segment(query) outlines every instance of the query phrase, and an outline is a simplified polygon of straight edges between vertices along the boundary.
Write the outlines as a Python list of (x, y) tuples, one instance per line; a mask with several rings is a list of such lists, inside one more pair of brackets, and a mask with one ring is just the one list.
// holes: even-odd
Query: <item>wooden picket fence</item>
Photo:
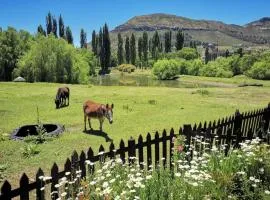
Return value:
[[(55, 187), (59, 180), (64, 177), (66, 172), (73, 172), (80, 169), (82, 178), (86, 176), (86, 168), (85, 161), (98, 162), (103, 158), (111, 159), (119, 156), (123, 162), (130, 162), (130, 157), (137, 157), (141, 168), (145, 167), (142, 163), (146, 164), (147, 169), (149, 169), (151, 165), (155, 166), (163, 164), (161, 166), (172, 168), (174, 143), (173, 142), (174, 137), (178, 135), (184, 135), (186, 138), (186, 145), (190, 145), (193, 137), (202, 136), (203, 140), (210, 141), (211, 145), (215, 138), (218, 138), (218, 145), (227, 144), (227, 152), (230, 146), (239, 147), (240, 142), (247, 139), (252, 139), (254, 136), (262, 138), (266, 141), (268, 139), (263, 137), (269, 128), (270, 114), (270, 104), (265, 108), (249, 112), (241, 113), (237, 110), (233, 116), (220, 119), (212, 122), (195, 124), (193, 127), (189, 124), (185, 125), (176, 132), (172, 128), (169, 133), (165, 130), (160, 134), (156, 132), (153, 139), (149, 133), (148, 133), (144, 141), (141, 134), (136, 142), (133, 138), (129, 138), (127, 146), (123, 140), (120, 141), (119, 148), (115, 148), (115, 144), (111, 143), (107, 152), (101, 144), (99, 150), (99, 154), (95, 155), (91, 147), (90, 147), (86, 153), (82, 151), (79, 156), (75, 150), (71, 157), (66, 160), (63, 171), (60, 171), (56, 163), (53, 164), (50, 175), (52, 178), (45, 182), (39, 179), (40, 176), (45, 176), (43, 171), (40, 167), (36, 174), (35, 181), (30, 183), (28, 176), (24, 173), (21, 177), (19, 187), (13, 190), (7, 179), (1, 187), (0, 200), (9, 200), (15, 197), (25, 200), (29, 199), (30, 192), (35, 192), (36, 199), (41, 200), (45, 199), (45, 191), (40, 189), (45, 185), (51, 184), (51, 192), (58, 190)], [(267, 142), (269, 143), (269, 137)]]

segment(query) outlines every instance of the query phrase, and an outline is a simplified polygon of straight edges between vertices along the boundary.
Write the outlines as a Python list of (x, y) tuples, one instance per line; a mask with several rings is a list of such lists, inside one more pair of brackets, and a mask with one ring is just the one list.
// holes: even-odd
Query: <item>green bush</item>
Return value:
[(95, 70), (93, 69), (96, 64), (96, 59), (93, 54), (89, 51), (84, 49), (77, 49), (70, 45), (63, 39), (56, 38), (52, 34), (46, 37), (38, 35), (35, 41), (31, 43), (30, 50), (19, 59), (18, 64), (18, 70), (16, 71), (16, 75), (20, 75), (30, 82), (49, 82), (72, 83), (87, 83), (89, 78), (89, 74), (93, 74)]
[(152, 69), (153, 74), (159, 79), (162, 80), (168, 80), (172, 79), (178, 74), (179, 70), (179, 61), (178, 61), (174, 59), (168, 60), (169, 59), (165, 59), (161, 60), (158, 60), (154, 65)]
[(137, 67), (131, 64), (122, 64), (118, 66), (117, 69), (122, 72), (126, 72), (130, 73), (135, 71), (136, 68)]
[(208, 65), (204, 65), (199, 71), (199, 74), (202, 76), (215, 77), (222, 77), (229, 78), (233, 76), (232, 67), (232, 62), (233, 60), (231, 58), (229, 59), (221, 57), (220, 57), (215, 60), (216, 61), (211, 61), (206, 64)]
[(268, 61), (268, 63), (263, 61), (258, 61), (260, 62), (255, 62), (253, 66), (247, 71), (247, 75), (255, 79), (270, 80), (270, 65)]
[(178, 57), (188, 60), (192, 60), (198, 58), (199, 55), (196, 49), (187, 47), (185, 47), (183, 48), (176, 53), (177, 56), (178, 54)]

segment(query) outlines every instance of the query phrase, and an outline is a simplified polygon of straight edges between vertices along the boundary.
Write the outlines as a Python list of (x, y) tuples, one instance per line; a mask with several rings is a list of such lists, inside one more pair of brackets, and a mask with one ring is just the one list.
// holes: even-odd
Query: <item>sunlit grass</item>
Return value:
[[(66, 128), (66, 132), (57, 139), (41, 145), (39, 154), (25, 159), (22, 154), (24, 143), (20, 141), (14, 141), (6, 140), (0, 142), (0, 165), (7, 166), (1, 176), (11, 180), (12, 184), (18, 185), (20, 175), (25, 172), (31, 177), (35, 177), (36, 170), (40, 167), (48, 172), (54, 161), (59, 164), (60, 170), (67, 157), (70, 156), (73, 150), (81, 151), (86, 150), (91, 146), (96, 152), (101, 143), (106, 147), (110, 144), (106, 142), (104, 137), (94, 135), (90, 135), (83, 133), (83, 116), (82, 105), (85, 100), (90, 99), (103, 103), (114, 103), (114, 122), (111, 126), (107, 121), (104, 124), (103, 129), (114, 142), (117, 148), (122, 137), (126, 142), (131, 136), (136, 139), (141, 133), (144, 137), (148, 132), (153, 133), (157, 130), (160, 132), (164, 129), (168, 130), (173, 127), (178, 130), (180, 125), (204, 121), (214, 120), (218, 118), (233, 114), (237, 108), (243, 111), (264, 107), (268, 104), (269, 100), (270, 92), (269, 88), (255, 88), (251, 87), (241, 88), (206, 88), (207, 96), (196, 92), (199, 88), (190, 89), (186, 88), (128, 87), (114, 86), (106, 87), (86, 85), (69, 85), (71, 92), (70, 106), (57, 110), (55, 108), (54, 100), (57, 89), (61, 84), (38, 83), (33, 84), (27, 83), (0, 83), (0, 134), (9, 134), (13, 129), (26, 124), (37, 124), (37, 106), (39, 110), (39, 118), (42, 123), (57, 123), (64, 124)], [(98, 120), (93, 120), (92, 125), (94, 129), (99, 129), (99, 124)]]

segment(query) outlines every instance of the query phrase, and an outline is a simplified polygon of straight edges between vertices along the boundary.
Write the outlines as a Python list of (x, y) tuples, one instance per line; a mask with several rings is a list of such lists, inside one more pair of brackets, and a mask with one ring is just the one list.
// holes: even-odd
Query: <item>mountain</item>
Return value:
[(115, 29), (111, 31), (112, 38), (117, 40), (117, 33), (122, 33), (123, 36), (130, 35), (133, 31), (137, 37), (141, 35), (143, 31), (147, 31), (151, 35), (157, 29), (161, 34), (166, 31), (171, 30), (175, 31), (179, 29), (183, 30), (186, 36), (186, 40), (192, 40), (201, 42), (216, 43), (221, 46), (234, 46), (241, 45), (245, 46), (264, 45), (270, 42), (270, 18), (265, 17), (257, 21), (251, 22), (244, 26), (237, 25), (233, 24), (227, 24), (220, 21), (208, 20), (197, 20), (168, 14), (158, 13), (148, 15), (136, 16), (132, 18), (125, 23), (116, 27)]

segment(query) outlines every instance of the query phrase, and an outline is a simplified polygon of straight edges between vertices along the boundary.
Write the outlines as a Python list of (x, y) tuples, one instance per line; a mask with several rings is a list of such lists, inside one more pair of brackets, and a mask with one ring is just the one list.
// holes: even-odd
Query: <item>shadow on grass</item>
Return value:
[(60, 107), (56, 109), (61, 109), (69, 106), (69, 104), (66, 104), (59, 106)]
[(95, 130), (91, 129), (92, 130), (88, 130), (84, 131), (86, 130), (82, 131), (87, 134), (96, 136), (100, 136), (104, 138), (105, 138), (106, 142), (112, 142), (113, 140), (109, 137), (107, 133), (104, 132), (99, 130)]

